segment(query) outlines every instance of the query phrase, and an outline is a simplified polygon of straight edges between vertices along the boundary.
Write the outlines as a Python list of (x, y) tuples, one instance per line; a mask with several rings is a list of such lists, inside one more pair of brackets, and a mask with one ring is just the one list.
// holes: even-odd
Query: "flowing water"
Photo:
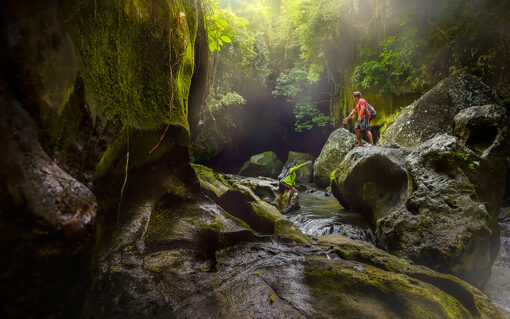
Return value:
[[(352, 239), (368, 241), (376, 245), (377, 239), (366, 220), (360, 215), (356, 213), (345, 211), (333, 196), (326, 196), (325, 191), (316, 190), (312, 190), (308, 193), (304, 192), (299, 192), (299, 200), (300, 208), (287, 213), (286, 217), (290, 220), (305, 234), (311, 236), (318, 236), (330, 234), (340, 234), (348, 237)], [(500, 219), (501, 233), (501, 246), (500, 253), (492, 268), (492, 274), (490, 279), (483, 289), (483, 291), (491, 300), (496, 306), (500, 307), (509, 319), (510, 319), (510, 212), (506, 216)]]
[(362, 240), (374, 243), (376, 242), (376, 237), (366, 220), (360, 215), (356, 213), (345, 211), (334, 196), (326, 196), (324, 191), (316, 190), (312, 190), (310, 193), (300, 192), (299, 197), (300, 208), (286, 214), (286, 217), (290, 220), (305, 234), (311, 236), (318, 236), (330, 234), (340, 234), (353, 239)]
[(489, 281), (482, 290), (491, 300), (496, 305), (500, 307), (505, 312), (506, 316), (510, 319), (510, 213), (504, 218), (500, 218), (501, 234), (501, 244), (500, 253), (492, 268), (492, 274)]

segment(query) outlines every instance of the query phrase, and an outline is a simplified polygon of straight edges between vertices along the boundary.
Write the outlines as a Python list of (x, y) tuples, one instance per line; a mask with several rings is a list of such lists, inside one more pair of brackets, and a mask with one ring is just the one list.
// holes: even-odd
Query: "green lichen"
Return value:
[(167, 123), (189, 129), (187, 121), (187, 101), (194, 65), (195, 19), (196, 9), (192, 1), (176, 1), (160, 0), (148, 3), (132, 0), (121, 1), (99, 1), (82, 4), (71, 2), (63, 2), (61, 13), (62, 19), (71, 32), (72, 38), (80, 59), (80, 67), (85, 83), (86, 93), (91, 103), (111, 120), (119, 120), (126, 124), (139, 128), (155, 128)]
[(359, 264), (341, 263), (327, 260), (323, 257), (310, 257), (305, 270), (305, 281), (310, 287), (312, 295), (317, 299), (322, 312), (342, 318), (378, 317), (409, 318), (471, 318), (470, 314), (456, 299), (433, 286), (406, 276), (385, 271), (369, 266)]

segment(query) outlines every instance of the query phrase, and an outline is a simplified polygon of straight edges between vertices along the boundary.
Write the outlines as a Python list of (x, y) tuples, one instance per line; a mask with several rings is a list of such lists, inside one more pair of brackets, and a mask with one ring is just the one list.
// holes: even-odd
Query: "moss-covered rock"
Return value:
[[(505, 168), (505, 161), (483, 159), (457, 141), (455, 137), (443, 135), (438, 136), (422, 144), (414, 151), (402, 148), (359, 148), (350, 152), (336, 170), (333, 181), (332, 193), (345, 208), (360, 212), (376, 227), (376, 235), (381, 245), (390, 252), (442, 272), (451, 273), (476, 285), (481, 285), (487, 279), (498, 250), (499, 242), (497, 228), (497, 216), (503, 195), (503, 187), (505, 176), (499, 173)], [(489, 182), (501, 186), (490, 187)]]
[[(275, 234), (289, 239), (300, 244), (309, 244), (308, 238), (291, 222), (277, 210), (275, 206), (265, 201), (255, 194), (251, 187), (257, 189), (258, 183), (251, 181), (246, 181), (242, 178), (234, 178), (231, 176), (228, 181), (220, 174), (216, 173), (210, 169), (200, 165), (193, 165), (199, 179), (201, 187), (205, 192), (210, 197), (224, 209), (232, 215), (246, 223), (254, 230), (263, 234)], [(267, 186), (270, 192), (274, 195), (274, 191), (271, 186)]]
[(76, 7), (73, 3), (63, 1), (59, 12), (70, 33), (80, 60), (80, 69), (84, 79), (87, 98), (90, 104), (106, 115), (107, 119), (120, 119), (123, 123), (139, 128), (152, 128), (161, 127), (162, 122), (189, 129), (187, 118), (187, 102), (194, 65), (194, 49), (196, 34), (196, 1), (158, 1), (157, 3), (125, 0), (122, 1), (104, 1)]
[(413, 265), (404, 259), (397, 257), (377, 248), (368, 242), (350, 239), (344, 236), (338, 235), (326, 235), (318, 238), (318, 244), (323, 246), (332, 247), (341, 259), (354, 261), (373, 266), (386, 271), (402, 274), (407, 276), (427, 283), (434, 286), (458, 300), (466, 310), (470, 311), (470, 315), (476, 318), (498, 318), (503, 316), (498, 309), (493, 306), (485, 295), (476, 288), (454, 276), (440, 273), (423, 266)]
[(344, 129), (338, 129), (331, 133), (319, 156), (315, 162), (313, 167), (314, 171), (313, 176), (314, 183), (320, 188), (325, 188), (330, 185), (330, 178), (332, 173), (343, 160), (344, 158), (351, 149), (357, 144), (355, 135)]
[[(499, 248), (499, 238), (497, 230), (497, 217), (503, 193), (499, 186), (493, 187), (492, 197), (486, 197), (474, 183), (481, 180), (489, 180), (495, 185), (502, 185), (501, 167), (479, 157), (459, 143), (456, 138), (446, 135), (439, 135), (423, 144), (406, 158), (407, 177), (409, 185), (405, 203), (386, 216), (377, 221), (377, 235), (383, 247), (393, 254), (404, 257), (442, 272), (451, 273), (476, 285), (482, 284), (487, 278)], [(480, 163), (476, 168), (472, 162)]]
[(275, 178), (277, 177), (283, 167), (283, 162), (279, 159), (275, 153), (271, 151), (268, 151), (263, 153), (254, 155), (246, 162), (242, 166), (239, 172), (239, 175), (254, 177), (261, 176), (265, 176)]
[(503, 106), (497, 105), (484, 105), (482, 106), (475, 106), (461, 110), (454, 118), (454, 133), (464, 145), (482, 156), (481, 157), (490, 159), (497, 158), (504, 158), (510, 156), (510, 138), (509, 140), (510, 130), (509, 119), (507, 110)]
[(196, 164), (191, 164), (196, 173), (200, 183), (200, 187), (205, 191), (214, 193), (215, 197), (220, 197), (228, 191), (230, 187), (229, 183), (222, 175), (215, 172), (212, 169), (202, 165)]

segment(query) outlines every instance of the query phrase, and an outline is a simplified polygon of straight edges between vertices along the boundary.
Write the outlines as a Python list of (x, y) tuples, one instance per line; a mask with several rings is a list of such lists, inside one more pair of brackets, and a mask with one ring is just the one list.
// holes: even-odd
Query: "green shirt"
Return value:
[(304, 163), (294, 167), (290, 168), (289, 172), (288, 172), (286, 177), (284, 177), (281, 181), (287, 184), (292, 186), (296, 184), (295, 183), (296, 173), (295, 172), (307, 164), (307, 162)]

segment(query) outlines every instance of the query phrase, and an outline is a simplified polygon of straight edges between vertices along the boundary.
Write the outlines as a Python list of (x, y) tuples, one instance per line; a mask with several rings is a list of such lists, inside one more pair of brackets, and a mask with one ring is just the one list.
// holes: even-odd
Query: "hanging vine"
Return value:
[(167, 133), (170, 126), (170, 122), (174, 111), (174, 103), (176, 87), (174, 79), (173, 69), (179, 64), (186, 53), (188, 48), (189, 42), (187, 38), (183, 36), (183, 48), (182, 53), (177, 56), (176, 61), (172, 64), (172, 44), (173, 36), (178, 32), (178, 27), (184, 23), (186, 17), (184, 12), (181, 11), (177, 16), (174, 23), (170, 26), (169, 31), (168, 39), (169, 53), (169, 67), (170, 81), (171, 93), (169, 105), (169, 121), (158, 142), (151, 150), (148, 154), (152, 154), (153, 151), (157, 149), (166, 136)]

